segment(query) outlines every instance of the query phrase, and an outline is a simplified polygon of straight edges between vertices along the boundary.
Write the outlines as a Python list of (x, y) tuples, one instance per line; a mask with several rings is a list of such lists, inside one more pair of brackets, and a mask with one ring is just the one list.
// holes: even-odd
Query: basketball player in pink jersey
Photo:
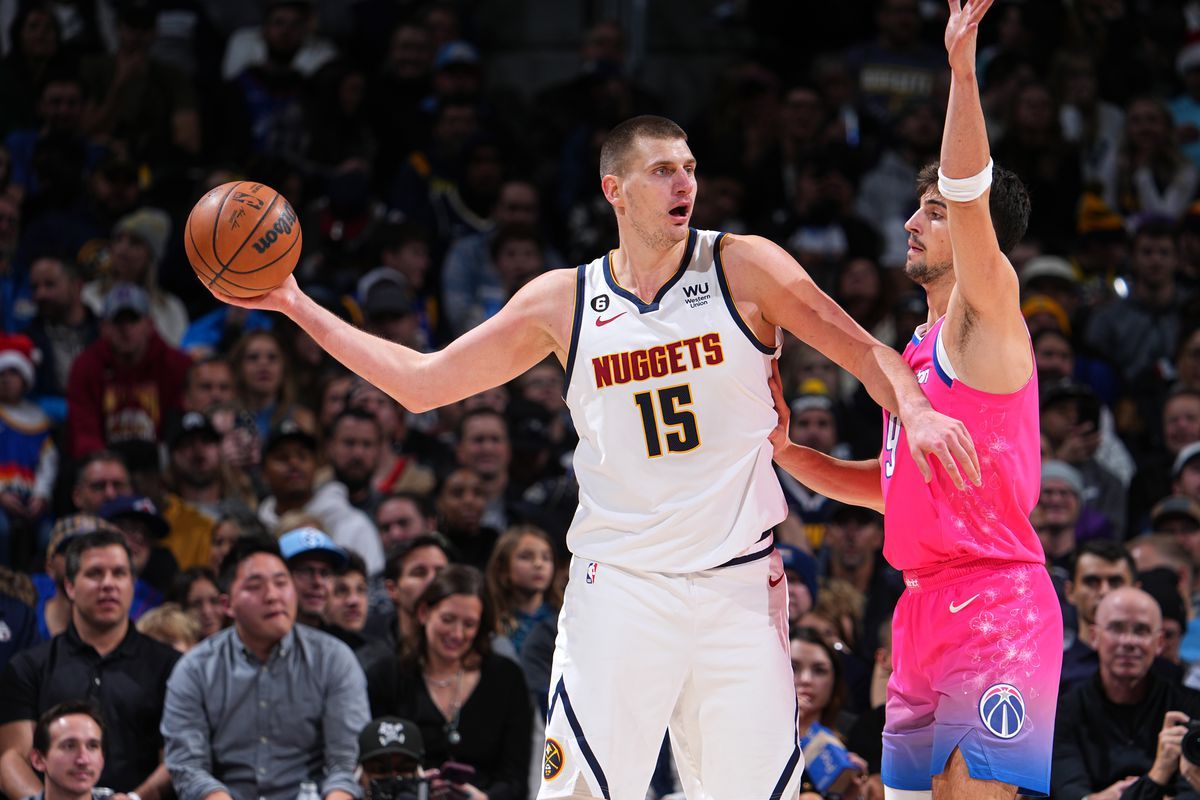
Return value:
[(1005, 255), (1022, 237), (1029, 214), (1028, 196), (1016, 176), (991, 162), (975, 72), (977, 26), (992, 0), (951, 0), (945, 39), (953, 76), (940, 162), (925, 168), (918, 179), (921, 206), (906, 225), (910, 238), (905, 272), (926, 289), (930, 314), (903, 353), (934, 408), (967, 424), (979, 456), (982, 485), (959, 489), (939, 475), (926, 484), (906, 448), (906, 431), (901, 419), (884, 411), (884, 444), (879, 460), (844, 463), (787, 442), (787, 407), (775, 386), (781, 424), (772, 435), (777, 463), (816, 492), (885, 512), (885, 558), (905, 575), (906, 590), (896, 608), (893, 629), (893, 672), (888, 688), (882, 774), (887, 800), (971, 798), (979, 800), (1048, 794), (1053, 730), (1062, 650), (1062, 620), (1040, 544), (1028, 518), (1038, 498), (1040, 481), (1038, 391), (1030, 340), (1019, 306), (1018, 278)]

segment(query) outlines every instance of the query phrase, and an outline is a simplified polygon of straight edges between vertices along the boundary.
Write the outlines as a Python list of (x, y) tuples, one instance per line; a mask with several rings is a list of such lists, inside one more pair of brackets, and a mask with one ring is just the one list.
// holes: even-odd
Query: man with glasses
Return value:
[(1150, 668), (1163, 646), (1162, 616), (1157, 602), (1143, 590), (1127, 586), (1108, 593), (1098, 605), (1095, 623), (1095, 640), (1099, 658), (1098, 678), (1079, 685), (1060, 698), (1055, 729), (1051, 786), (1053, 797), (1090, 800), (1115, 800), (1119, 798), (1195, 797), (1200, 787), (1200, 766), (1182, 756), (1180, 747), (1189, 719), (1200, 719), (1200, 694), (1158, 677)]
[(279, 546), (295, 585), (298, 607), (297, 622), (322, 630), (324, 624), (324, 616), (331, 591), (334, 573), (346, 566), (348, 559), (347, 552), (334, 543), (330, 537), (316, 528), (304, 527), (287, 532), (279, 538)]

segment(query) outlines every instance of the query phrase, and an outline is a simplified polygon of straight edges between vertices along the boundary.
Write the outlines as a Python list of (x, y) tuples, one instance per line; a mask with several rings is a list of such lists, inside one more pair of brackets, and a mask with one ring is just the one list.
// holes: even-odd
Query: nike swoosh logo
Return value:
[(949, 607), (950, 613), (955, 614), (959, 612), (980, 596), (977, 594), (957, 605), (953, 602), (951, 602)]
[(776, 586), (784, 579), (785, 575), (780, 575), (778, 578), (772, 579), (769, 576), (768, 580), (769, 586), (772, 588)]
[(595, 322), (596, 326), (599, 327), (606, 325), (625, 315), (628, 312), (622, 312), (608, 319), (602, 319), (598, 317)]

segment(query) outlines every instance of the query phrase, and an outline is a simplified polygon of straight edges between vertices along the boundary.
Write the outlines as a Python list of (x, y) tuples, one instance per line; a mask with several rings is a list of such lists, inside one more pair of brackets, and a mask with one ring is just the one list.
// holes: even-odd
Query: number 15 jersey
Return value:
[(611, 268), (611, 253), (578, 268), (573, 328), (566, 372), (566, 400), (579, 436), (573, 464), (579, 486), (579, 504), (567, 537), (568, 547), (578, 558), (646, 571), (680, 573), (710, 569), (746, 553), (767, 530), (787, 517), (785, 500), (772, 467), (772, 449), (766, 437), (778, 422), (767, 381), (779, 343), (762, 343), (740, 317), (731, 298), (720, 258), (722, 233), (691, 230), (680, 267), (648, 304), (617, 282)]

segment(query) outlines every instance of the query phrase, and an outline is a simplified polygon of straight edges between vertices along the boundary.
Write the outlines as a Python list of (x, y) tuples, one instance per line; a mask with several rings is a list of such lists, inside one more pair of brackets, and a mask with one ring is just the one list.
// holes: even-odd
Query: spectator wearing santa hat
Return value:
[(26, 398), (34, 383), (34, 348), (31, 340), (23, 335), (0, 335), (0, 563), (21, 568), (32, 554), (44, 552), (49, 536), (49, 526), (44, 514), (57, 476), (58, 454), (51, 436), (51, 422), (39, 406)]

